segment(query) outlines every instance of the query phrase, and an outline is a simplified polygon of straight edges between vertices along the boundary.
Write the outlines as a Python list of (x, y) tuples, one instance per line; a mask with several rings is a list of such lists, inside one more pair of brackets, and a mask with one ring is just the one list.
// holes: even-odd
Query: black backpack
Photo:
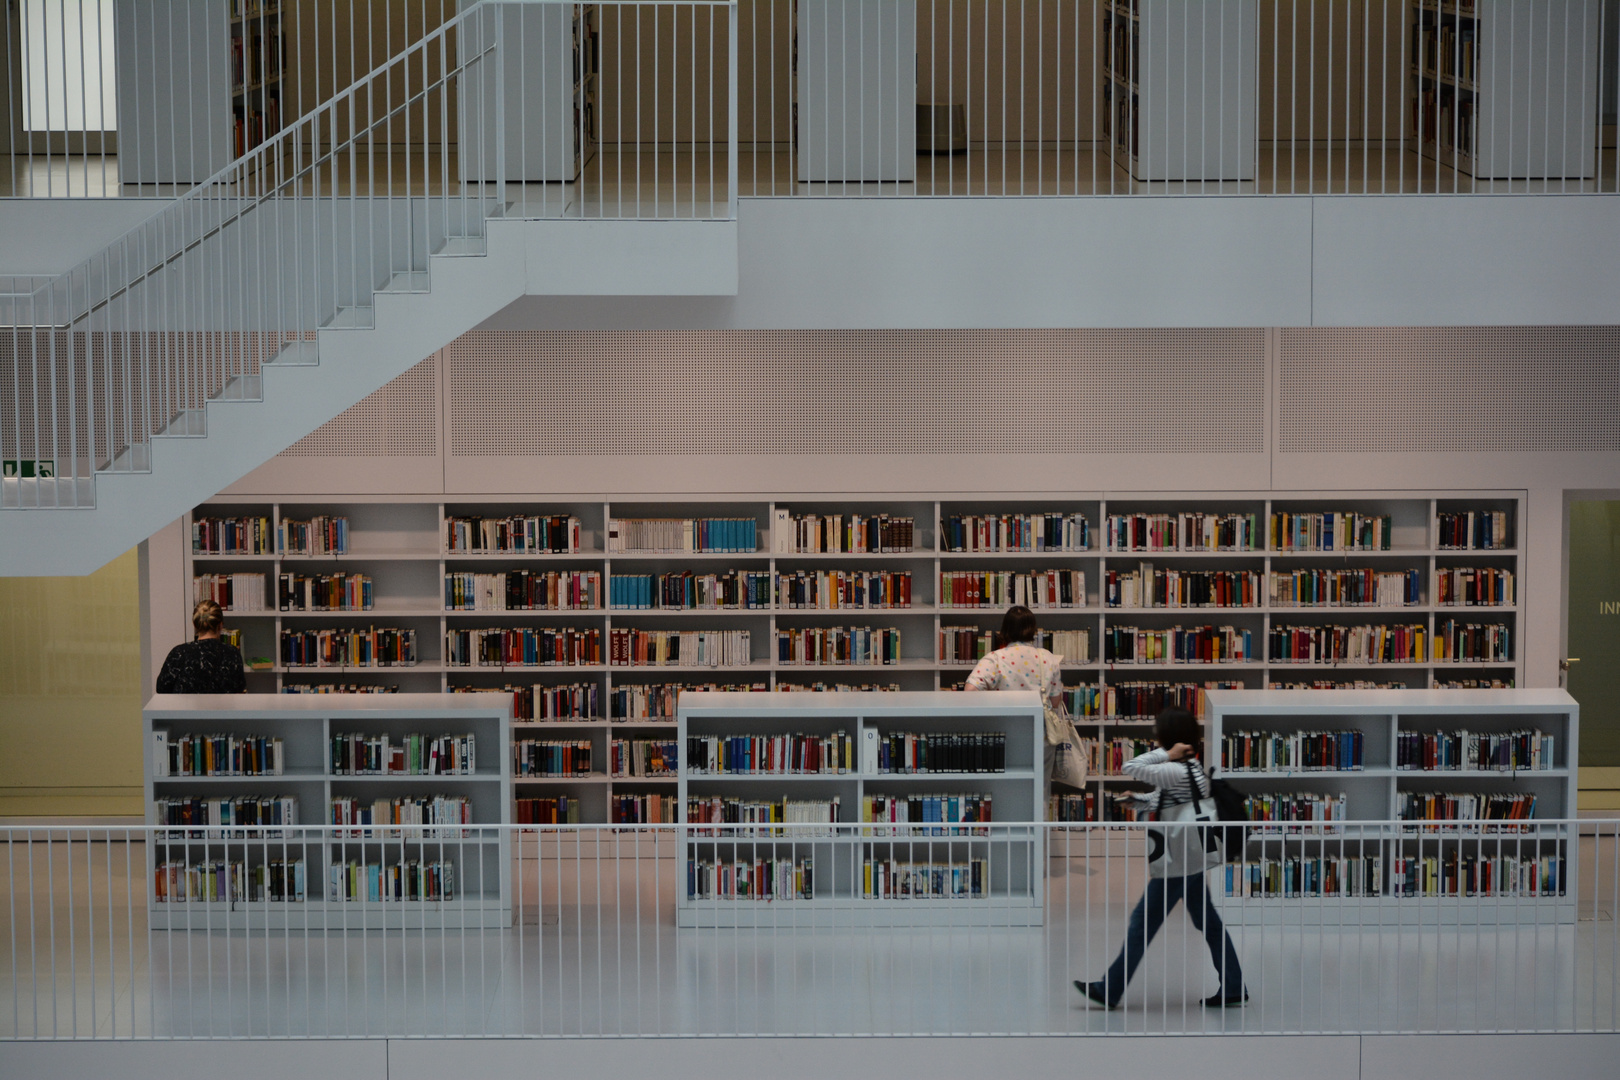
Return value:
[[(1215, 818), (1225, 822), (1246, 823), (1249, 819), (1243, 796), (1229, 783), (1216, 777), (1213, 771), (1207, 771), (1211, 793), (1208, 801), (1213, 803)], [(1235, 861), (1242, 858), (1247, 830), (1241, 823), (1212, 830), (1219, 839), (1228, 861)], [(1196, 778), (1190, 760), (1187, 765), (1190, 786), (1196, 802), (1201, 802), (1197, 795)]]

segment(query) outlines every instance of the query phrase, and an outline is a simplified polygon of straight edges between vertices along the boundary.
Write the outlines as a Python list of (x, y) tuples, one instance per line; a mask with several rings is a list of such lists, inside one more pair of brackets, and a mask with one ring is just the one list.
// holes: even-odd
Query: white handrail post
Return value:
[(731, 0), (729, 9), (728, 130), (728, 194), (727, 207), (729, 220), (736, 220), (738, 215), (739, 154), (739, 24), (739, 8), (737, 0)]
[[(495, 138), (496, 202), (503, 214), (506, 204), (506, 152), (507, 148), (505, 54), (503, 32), (507, 8), (503, 6), (492, 6), (494, 17), (495, 67)], [(487, 241), (487, 227), (485, 231)]]

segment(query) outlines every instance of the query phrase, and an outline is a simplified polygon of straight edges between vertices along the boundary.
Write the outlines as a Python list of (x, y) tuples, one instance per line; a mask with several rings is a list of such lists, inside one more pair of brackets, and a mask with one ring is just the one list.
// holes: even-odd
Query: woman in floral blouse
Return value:
[[(1035, 614), (1025, 606), (1013, 606), (1005, 614), (1001, 634), (1002, 647), (991, 652), (978, 662), (966, 681), (966, 690), (1031, 690), (1041, 694), (1044, 703), (1060, 707), (1062, 694), (1061, 669), (1062, 657), (1035, 645), (1039, 630)], [(1055, 748), (1043, 739), (1044, 753), (1043, 775), (1047, 778), (1048, 794)]]

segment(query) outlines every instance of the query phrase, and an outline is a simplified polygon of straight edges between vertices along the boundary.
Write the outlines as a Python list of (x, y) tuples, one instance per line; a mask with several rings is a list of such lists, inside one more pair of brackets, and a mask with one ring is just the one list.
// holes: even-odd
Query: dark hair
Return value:
[(1020, 643), (1028, 643), (1034, 641), (1038, 632), (1038, 625), (1035, 615), (1029, 608), (1022, 606), (1013, 606), (1006, 613), (1002, 624), (1001, 635), (1004, 646)]
[(1162, 748), (1169, 749), (1179, 743), (1185, 743), (1200, 751), (1202, 739), (1201, 730), (1197, 719), (1188, 710), (1178, 707), (1167, 707), (1156, 716), (1154, 729), (1155, 737)]

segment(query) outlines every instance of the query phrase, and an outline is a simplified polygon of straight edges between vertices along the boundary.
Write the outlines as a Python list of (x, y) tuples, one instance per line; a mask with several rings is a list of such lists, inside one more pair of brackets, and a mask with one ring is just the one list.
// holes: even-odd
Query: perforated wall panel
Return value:
[(1360, 452), (1364, 451), (1501, 452), (1620, 451), (1620, 328), (1307, 329), (1283, 331), (1278, 382), (1278, 450), (1283, 453)]
[(278, 455), (284, 457), (429, 457), (438, 455), (437, 410), (438, 386), (437, 357), (430, 357), (407, 371)]
[(446, 348), (449, 449), (451, 456), (560, 455), (951, 453), (1021, 450), (1067, 453), (1264, 452), (1265, 334), (1259, 330), (922, 330), (869, 331), (473, 332)]

